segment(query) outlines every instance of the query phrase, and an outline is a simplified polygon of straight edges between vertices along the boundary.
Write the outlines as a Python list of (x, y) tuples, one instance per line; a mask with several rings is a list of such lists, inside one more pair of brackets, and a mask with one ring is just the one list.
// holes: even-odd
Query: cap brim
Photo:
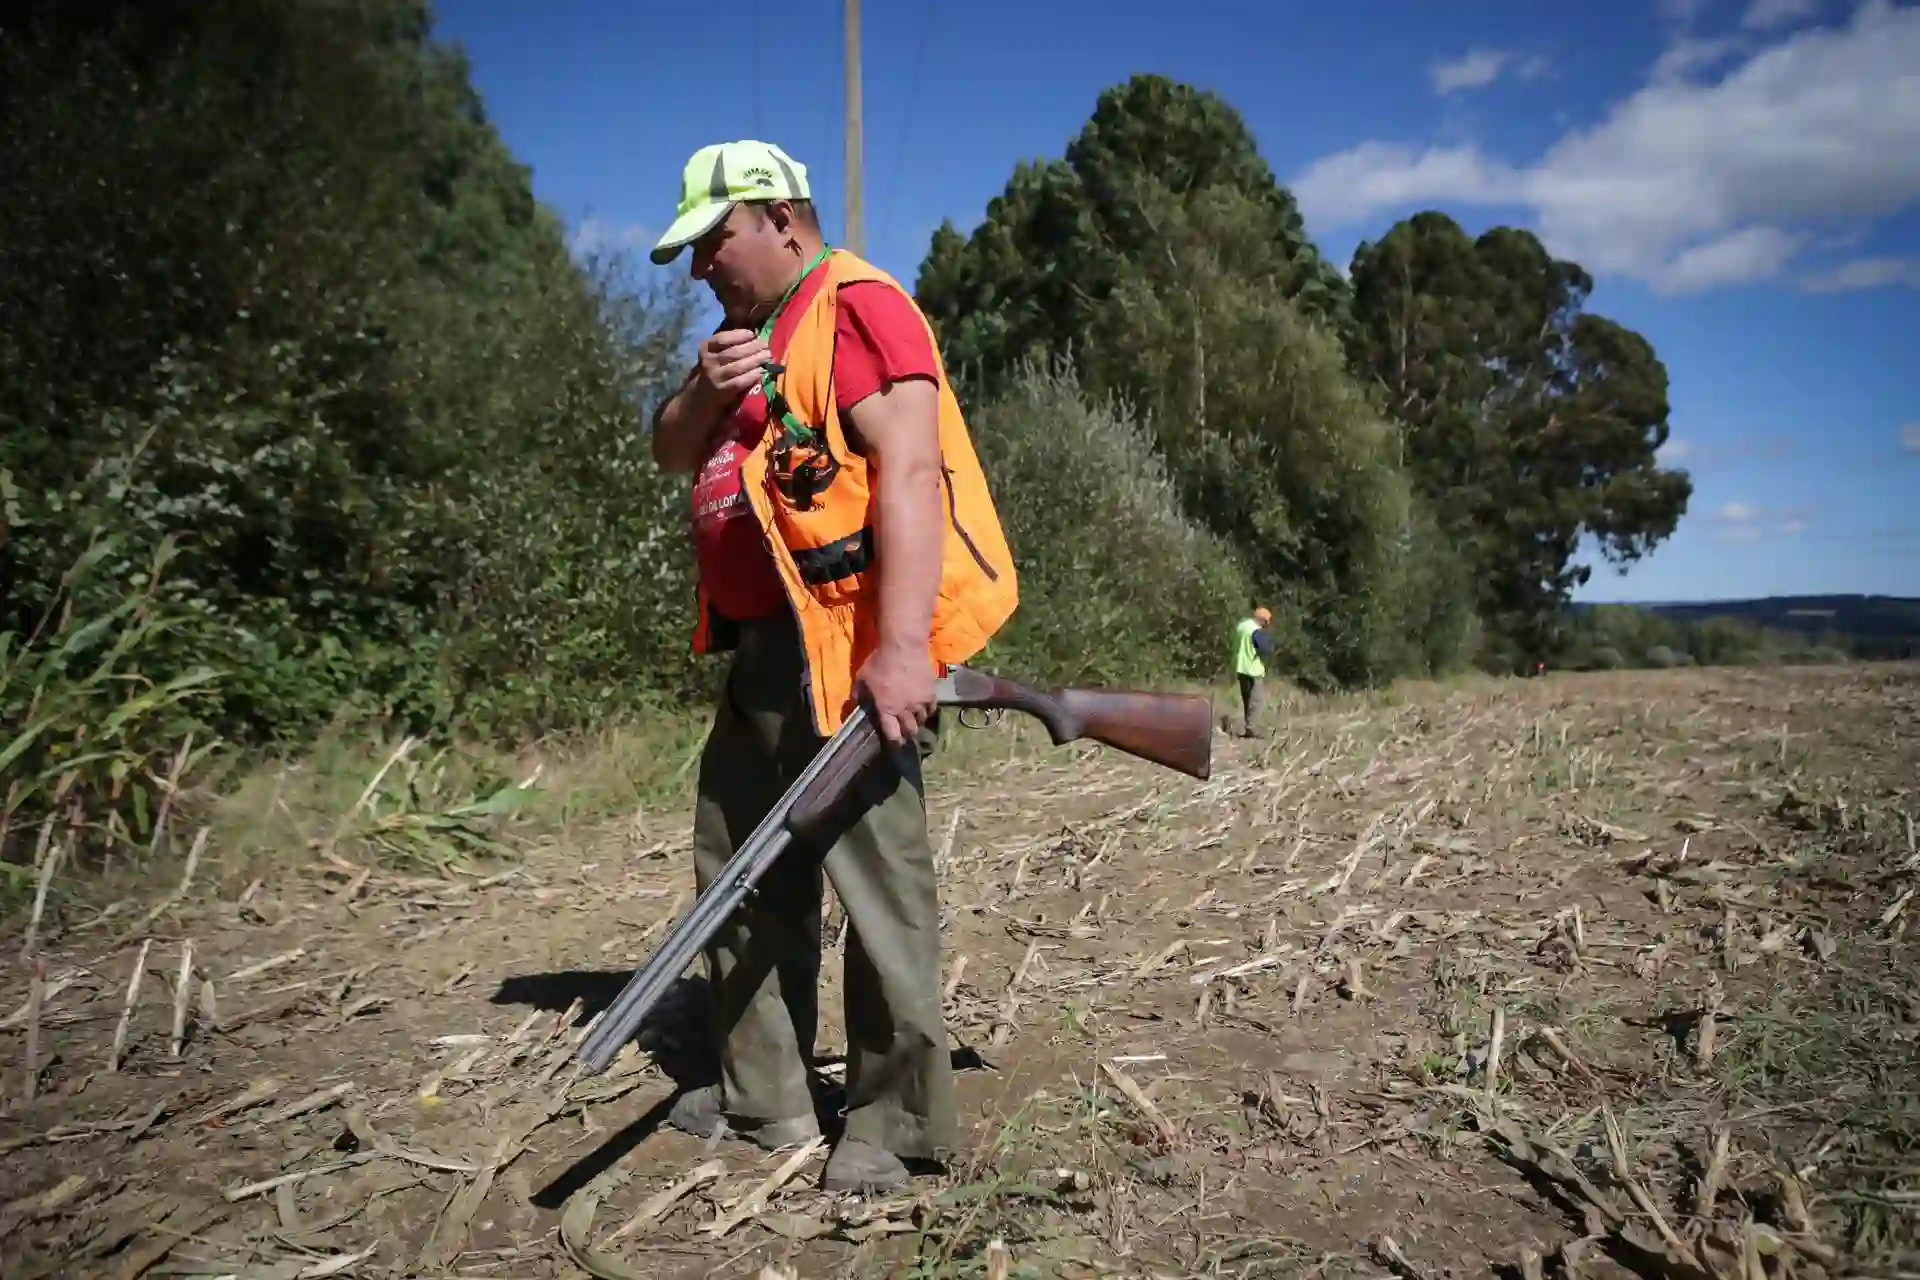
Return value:
[(664, 265), (674, 260), (686, 246), (717, 226), (727, 215), (733, 206), (731, 202), (697, 208), (677, 218), (662, 236), (650, 253), (650, 260), (657, 265)]

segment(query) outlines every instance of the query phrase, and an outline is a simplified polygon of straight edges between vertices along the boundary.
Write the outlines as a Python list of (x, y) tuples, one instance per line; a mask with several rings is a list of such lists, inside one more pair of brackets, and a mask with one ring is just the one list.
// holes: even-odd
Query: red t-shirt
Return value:
[[(692, 535), (698, 571), (715, 611), (738, 622), (765, 617), (786, 607), (784, 590), (742, 486), (741, 464), (747, 452), (761, 444), (769, 415), (762, 387), (756, 383), (741, 396), (725, 425), (715, 432), (713, 449), (695, 478), (691, 498)], [(838, 300), (834, 356), (834, 397), (843, 420), (852, 406), (895, 381), (913, 377), (935, 378), (937, 362), (924, 325), (908, 296), (880, 282), (862, 281), (842, 287)], [(817, 268), (792, 295), (769, 340), (774, 359), (781, 360), (799, 320), (822, 285), (823, 271)]]

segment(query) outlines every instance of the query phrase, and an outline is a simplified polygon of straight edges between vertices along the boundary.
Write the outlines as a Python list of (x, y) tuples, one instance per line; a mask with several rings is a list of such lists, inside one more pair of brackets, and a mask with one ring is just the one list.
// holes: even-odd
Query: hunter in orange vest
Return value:
[[(741, 489), (766, 540), (805, 644), (812, 719), (822, 737), (835, 733), (853, 703), (855, 676), (873, 659), (881, 638), (881, 604), (876, 581), (876, 525), (885, 515), (873, 465), (850, 445), (834, 394), (835, 340), (840, 290), (856, 282), (879, 282), (906, 294), (890, 276), (848, 252), (830, 252), (818, 270), (825, 272), (782, 354), (783, 373), (768, 376), (768, 401), (778, 418), (760, 446), (741, 459)], [(939, 523), (938, 585), (924, 637), (916, 626), (915, 643), (924, 639), (930, 664), (962, 663), (981, 651), (1017, 605), (1017, 584), (1010, 552), (954, 392), (942, 369), (935, 385), (938, 473), (930, 472), (922, 489), (899, 494), (923, 519), (933, 510)], [(716, 631), (703, 578), (693, 646), (701, 653), (716, 651)], [(931, 683), (924, 690), (930, 711)]]
[(825, 1166), (825, 1188), (883, 1194), (951, 1155), (959, 1136), (939, 979), (939, 906), (919, 770), (933, 715), (936, 666), (976, 656), (1017, 607), (1017, 574), (984, 476), (927, 320), (904, 288), (862, 258), (824, 244), (803, 166), (772, 144), (748, 141), (704, 147), (685, 166), (678, 215), (652, 254), (663, 265), (690, 247), (690, 274), (710, 288), (727, 316), (700, 348), (699, 364), (654, 418), (653, 454), (664, 469), (691, 473), (690, 522), (698, 572), (695, 650), (733, 655), (700, 768), (693, 840), (698, 887), (703, 890), (860, 697), (865, 697), (890, 748), (817, 859), (796, 848), (778, 861), (707, 953), (720, 1077), (677, 1098), (668, 1123), (705, 1138), (725, 1129), (769, 1149), (819, 1134), (810, 1082), (824, 873), (848, 918), (845, 969), (847, 1060), (844, 1133)]

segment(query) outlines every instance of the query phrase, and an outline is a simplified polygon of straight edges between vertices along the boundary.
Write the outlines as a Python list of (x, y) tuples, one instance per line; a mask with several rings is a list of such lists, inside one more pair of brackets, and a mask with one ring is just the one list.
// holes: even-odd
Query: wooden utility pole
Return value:
[(845, 139), (844, 143), (845, 203), (845, 246), (856, 255), (865, 255), (862, 197), (862, 133), (860, 23), (860, 0), (844, 0)]

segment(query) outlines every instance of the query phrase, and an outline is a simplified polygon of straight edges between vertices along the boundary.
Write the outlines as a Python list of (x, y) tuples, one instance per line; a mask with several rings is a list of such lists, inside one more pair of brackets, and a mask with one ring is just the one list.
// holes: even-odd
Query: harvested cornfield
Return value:
[[(881, 1204), (819, 1192), (822, 1147), (769, 1153), (658, 1128), (676, 1084), (701, 1076), (699, 974), (604, 1076), (577, 1079), (568, 1050), (692, 893), (684, 807), (528, 840), (517, 861), (442, 877), (396, 872), (323, 849), (274, 874), (82, 918), (20, 917), (8, 926), (1, 1226), (8, 1275), (463, 1276), (1381, 1276), (1630, 1274), (1684, 1280), (1890, 1275), (1920, 1269), (1920, 998), (1908, 939), (1919, 881), (1920, 669), (1910, 665), (1578, 675), (1418, 689), (1367, 699), (1293, 700), (1266, 739), (1218, 738), (1213, 779), (1201, 784), (1097, 748), (1054, 749), (1008, 725), (969, 745), (970, 767), (934, 773), (930, 793), (948, 923), (946, 1005), (972, 1150), (945, 1177)], [(818, 1090), (827, 1123), (835, 1111), (838, 921), (830, 915)]]

